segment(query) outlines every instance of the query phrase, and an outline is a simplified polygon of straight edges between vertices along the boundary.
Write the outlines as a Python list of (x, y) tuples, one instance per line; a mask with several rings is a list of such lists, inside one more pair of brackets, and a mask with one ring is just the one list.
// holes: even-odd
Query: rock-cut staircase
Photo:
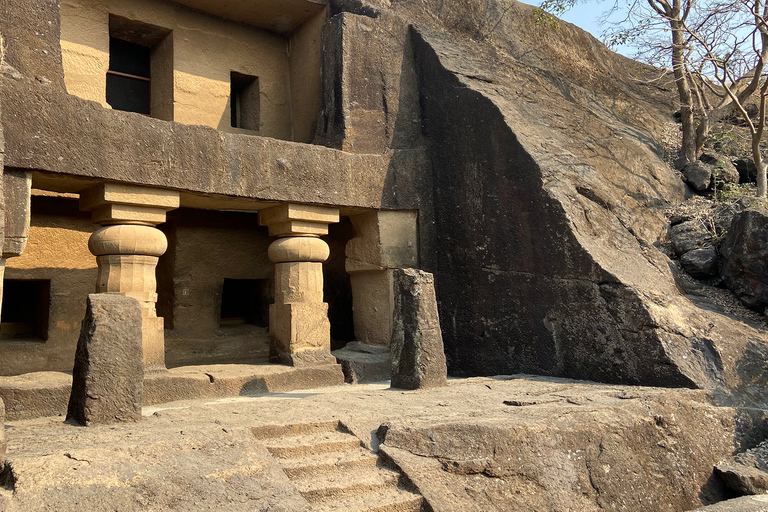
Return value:
[(317, 512), (422, 512), (423, 497), (406, 489), (400, 472), (362, 445), (359, 439), (345, 430), (338, 421), (327, 422), (285, 425), (268, 425), (252, 428), (253, 435), (261, 441), (278, 462), (285, 473), (300, 493)]

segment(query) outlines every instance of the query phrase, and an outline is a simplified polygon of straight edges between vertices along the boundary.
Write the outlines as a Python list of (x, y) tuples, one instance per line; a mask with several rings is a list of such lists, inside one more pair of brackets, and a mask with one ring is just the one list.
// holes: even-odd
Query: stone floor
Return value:
[(334, 386), (260, 395), (178, 401), (144, 407), (143, 422), (84, 428), (66, 424), (61, 416), (7, 422), (9, 467), (0, 480), (0, 510), (171, 510), (258, 510), (283, 511), (334, 510), (385, 511), (412, 510), (423, 497), (422, 510), (453, 511), (529, 511), (660, 510), (691, 510), (727, 496), (711, 479), (712, 466), (739, 446), (753, 445), (765, 438), (766, 415), (761, 411), (743, 411), (714, 405), (707, 391), (615, 386), (559, 379), (518, 376), (449, 380), (449, 387), (416, 391), (392, 390), (387, 383)]

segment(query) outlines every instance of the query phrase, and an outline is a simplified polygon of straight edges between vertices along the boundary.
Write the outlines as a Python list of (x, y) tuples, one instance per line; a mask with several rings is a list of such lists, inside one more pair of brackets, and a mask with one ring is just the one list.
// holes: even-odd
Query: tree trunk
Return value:
[(690, 163), (696, 160), (697, 154), (697, 144), (696, 129), (693, 112), (693, 98), (690, 85), (685, 71), (684, 58), (684, 48), (685, 42), (684, 27), (679, 18), (680, 13), (678, 5), (670, 17), (670, 25), (672, 32), (672, 62), (673, 72), (681, 105), (680, 109), (682, 128), (682, 150), (686, 163)]

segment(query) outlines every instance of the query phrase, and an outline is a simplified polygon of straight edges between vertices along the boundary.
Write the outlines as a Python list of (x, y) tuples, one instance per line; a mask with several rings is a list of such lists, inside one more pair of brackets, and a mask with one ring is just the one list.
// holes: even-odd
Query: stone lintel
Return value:
[(138, 223), (156, 225), (166, 222), (166, 210), (160, 208), (143, 206), (115, 204), (107, 204), (94, 207), (91, 211), (93, 223)]
[(91, 211), (95, 222), (103, 224), (112, 223), (139, 223), (153, 225), (165, 222), (166, 212), (178, 208), (180, 204), (179, 191), (115, 183), (102, 183), (83, 191), (80, 195), (80, 209), (84, 211)]
[(259, 224), (268, 227), (270, 236), (320, 236), (328, 233), (328, 224), (339, 222), (339, 208), (332, 207), (286, 203), (265, 209), (259, 211)]

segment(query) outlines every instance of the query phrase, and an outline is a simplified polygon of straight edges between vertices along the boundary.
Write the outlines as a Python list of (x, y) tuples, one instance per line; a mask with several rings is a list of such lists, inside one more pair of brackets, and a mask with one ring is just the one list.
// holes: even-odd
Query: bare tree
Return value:
[[(704, 63), (703, 72), (720, 85), (719, 91), (712, 89), (723, 98), (719, 106), (711, 111), (715, 118), (721, 117), (730, 110), (735, 110), (744, 121), (750, 133), (752, 155), (757, 171), (757, 196), (765, 198), (768, 194), (768, 183), (766, 179), (766, 166), (760, 148), (763, 137), (766, 114), (766, 97), (768, 93), (768, 81), (765, 76), (768, 57), (768, 6), (765, 0), (739, 0), (735, 2), (718, 2), (708, 5), (703, 12), (703, 18), (695, 25), (685, 28), (697, 50), (699, 62)], [(746, 106), (748, 101), (756, 95), (758, 104), (757, 120), (753, 120)]]
[[(694, 161), (700, 153), (708, 136), (711, 123), (718, 121), (735, 109), (744, 120), (751, 134), (753, 159), (758, 170), (758, 196), (766, 197), (766, 165), (759, 149), (764, 131), (766, 98), (768, 89), (765, 73), (768, 60), (768, 7), (765, 0), (632, 0), (623, 5), (616, 0), (610, 12), (614, 12), (621, 7), (625, 8), (625, 17), (602, 35), (609, 46), (631, 42), (638, 49), (637, 57), (650, 63), (668, 69), (670, 64), (679, 97), (682, 135), (682, 154), (686, 163)], [(546, 19), (546, 11), (561, 14), (581, 0), (545, 0), (540, 6), (539, 20)], [(746, 104), (756, 93), (758, 100), (758, 115), (755, 121), (750, 116)], [(713, 105), (709, 98), (720, 100)]]

